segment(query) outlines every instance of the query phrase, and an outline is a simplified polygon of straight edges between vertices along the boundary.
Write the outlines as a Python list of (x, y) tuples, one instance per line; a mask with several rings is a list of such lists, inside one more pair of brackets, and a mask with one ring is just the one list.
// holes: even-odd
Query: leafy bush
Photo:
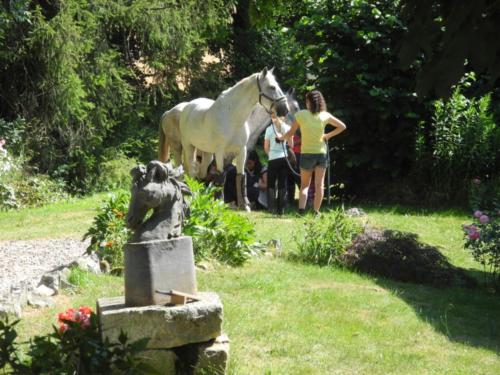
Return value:
[(494, 177), (494, 173), (498, 174), (500, 160), (498, 151), (500, 147), (500, 128), (496, 126), (490, 111), (490, 94), (478, 99), (469, 99), (462, 93), (471, 83), (474, 79), (474, 74), (468, 74), (454, 90), (452, 96), (447, 100), (439, 100), (435, 102), (434, 111), (431, 124), (421, 127), (417, 135), (416, 158), (415, 170), (417, 180), (424, 183), (420, 185), (422, 190), (426, 192), (430, 202), (452, 202), (462, 204), (468, 201), (470, 182), (475, 176), (487, 176)]
[(470, 184), (469, 205), (473, 212), (480, 209), (482, 207), (489, 207), (493, 209), (500, 209), (500, 175), (495, 177), (485, 178), (481, 179), (477, 177), (473, 179)]
[(92, 225), (84, 235), (84, 240), (90, 238), (90, 244), (87, 249), (88, 254), (95, 252), (103, 264), (110, 269), (112, 273), (121, 274), (124, 265), (123, 246), (131, 235), (125, 224), (125, 217), (128, 207), (130, 197), (128, 192), (120, 191), (110, 195), (108, 199), (99, 208)]
[(475, 286), (475, 281), (466, 275), (464, 271), (455, 267), (434, 247), (419, 242), (416, 234), (387, 230), (382, 231), (370, 229), (357, 236), (352, 244), (341, 258), (341, 262), (349, 268), (376, 276), (380, 276), (400, 281), (429, 284), (437, 286), (462, 285)]
[(63, 313), (59, 314), (59, 328), (55, 327), (52, 333), (42, 336), (37, 336), (31, 339), (28, 345), (27, 352), (28, 358), (23, 357), (16, 342), (17, 334), (15, 327), (19, 321), (12, 322), (0, 320), (0, 369), (8, 370), (8, 365), (15, 374), (90, 374), (131, 373), (151, 373), (155, 370), (144, 364), (138, 354), (146, 348), (148, 338), (129, 343), (124, 332), (120, 335), (118, 343), (111, 343), (106, 340), (102, 342), (98, 326), (97, 316), (87, 307), (81, 307), (77, 309), (70, 309)]
[(5, 140), (0, 140), (0, 175), (1, 179), (0, 186), (0, 209), (5, 210), (40, 206), (68, 198), (68, 195), (65, 190), (65, 185), (61, 180), (52, 179), (45, 175), (41, 174), (34, 174), (26, 168), (26, 163), (23, 157), (15, 157), (8, 153), (6, 148), (2, 148), (5, 144)]
[(100, 164), (100, 172), (97, 178), (96, 185), (96, 191), (109, 191), (119, 189), (129, 189), (131, 184), (131, 179), (130, 170), (137, 165), (136, 160), (127, 157), (122, 154), (116, 154), (109, 157), (108, 160)]
[(473, 224), (464, 226), (465, 238), (465, 248), (472, 252), (474, 259), (483, 265), (484, 269), (490, 274), (492, 286), (498, 291), (500, 291), (500, 208), (489, 211), (482, 211), (476, 210), (473, 215), (475, 220)]
[(183, 229), (184, 234), (192, 236), (195, 258), (197, 262), (204, 259), (213, 258), (231, 265), (241, 265), (252, 256), (263, 250), (262, 246), (255, 242), (255, 232), (252, 223), (245, 217), (238, 213), (231, 210), (220, 200), (213, 198), (217, 188), (207, 186), (186, 176), (187, 183), (192, 193), (189, 203), (190, 212)]
[[(250, 257), (263, 250), (262, 246), (255, 241), (255, 233), (252, 223), (245, 217), (238, 213), (231, 210), (221, 201), (214, 198), (215, 188), (206, 186), (202, 183), (186, 177), (192, 195), (189, 199), (189, 207), (190, 213), (184, 224), (183, 234), (193, 237), (193, 248), (196, 262), (211, 258), (233, 265), (241, 265)], [(125, 218), (130, 198), (129, 194), (123, 191), (111, 195), (109, 199), (100, 207), (92, 225), (86, 233), (84, 239), (90, 238), (91, 242), (87, 249), (88, 253), (95, 252), (103, 262), (104, 266), (110, 266), (112, 272), (119, 273), (123, 270), (123, 246), (130, 236), (130, 232), (126, 227)]]
[(304, 224), (303, 231), (295, 235), (294, 239), (297, 244), (297, 252), (292, 254), (292, 258), (300, 260), (304, 262), (316, 264), (321, 266), (336, 265), (341, 265), (340, 259), (342, 255), (351, 243), (353, 238), (361, 229), (360, 225), (353, 219), (348, 216), (341, 210), (337, 210), (326, 213), (319, 217), (307, 218)]

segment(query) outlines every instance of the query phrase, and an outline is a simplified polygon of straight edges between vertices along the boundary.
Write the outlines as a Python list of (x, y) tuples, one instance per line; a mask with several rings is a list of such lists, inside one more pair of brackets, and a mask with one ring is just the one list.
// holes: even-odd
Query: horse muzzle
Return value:
[(289, 111), (289, 108), (286, 100), (284, 100), (276, 103), (275, 108), (276, 106), (276, 111), (277, 115), (281, 117), (287, 115)]

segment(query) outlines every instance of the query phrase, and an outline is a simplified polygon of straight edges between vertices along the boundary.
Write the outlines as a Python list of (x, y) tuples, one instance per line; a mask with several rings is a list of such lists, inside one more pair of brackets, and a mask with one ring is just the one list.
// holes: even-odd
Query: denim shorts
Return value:
[(317, 166), (322, 167), (326, 169), (327, 165), (327, 159), (326, 154), (318, 153), (320, 154), (301, 154), (300, 159), (300, 168), (306, 170), (312, 170)]

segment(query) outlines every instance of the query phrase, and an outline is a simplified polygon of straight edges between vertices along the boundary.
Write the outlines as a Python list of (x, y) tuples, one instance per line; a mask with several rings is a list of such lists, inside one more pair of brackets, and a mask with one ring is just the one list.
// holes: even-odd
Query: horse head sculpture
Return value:
[[(174, 169), (171, 165), (156, 161), (151, 161), (147, 166), (139, 165), (131, 170), (132, 179), (131, 198), (126, 219), (127, 226), (134, 231), (132, 242), (142, 242), (156, 240), (164, 240), (181, 235), (182, 223), (187, 213), (187, 205), (183, 196), (190, 193), (188, 187), (179, 180), (183, 172), (182, 166)], [(152, 215), (144, 221), (147, 213), (152, 209)]]

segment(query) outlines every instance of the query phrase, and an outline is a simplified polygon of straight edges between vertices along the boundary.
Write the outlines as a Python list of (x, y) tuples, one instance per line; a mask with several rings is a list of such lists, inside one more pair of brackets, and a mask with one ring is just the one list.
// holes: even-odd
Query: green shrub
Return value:
[(118, 189), (129, 189), (131, 184), (131, 179), (130, 170), (137, 165), (137, 161), (120, 154), (113, 156), (99, 166), (100, 172), (97, 177), (96, 186), (96, 191), (110, 191)]
[(184, 234), (193, 236), (193, 247), (196, 261), (212, 258), (231, 265), (241, 265), (252, 256), (263, 250), (262, 246), (255, 241), (255, 231), (251, 222), (245, 217), (238, 213), (231, 210), (220, 200), (213, 198), (217, 188), (207, 187), (202, 183), (187, 177), (187, 183), (192, 193), (189, 203), (190, 212), (183, 229)]
[(500, 291), (500, 208), (485, 211), (476, 210), (473, 215), (474, 219), (474, 223), (470, 225), (463, 225), (465, 240), (465, 248), (471, 252), (475, 260), (482, 264), (485, 270), (490, 276), (491, 285), (498, 291)]
[(499, 163), (498, 151), (500, 147), (500, 129), (495, 123), (490, 110), (491, 95), (486, 95), (478, 99), (469, 99), (462, 92), (475, 80), (473, 73), (465, 76), (459, 85), (455, 88), (451, 97), (447, 100), (439, 100), (435, 102), (432, 120), (431, 124), (423, 124), (418, 132), (416, 140), (416, 151), (415, 176), (420, 188), (426, 193), (427, 197), (431, 203), (453, 202), (463, 205), (469, 196), (470, 181), (477, 176), (498, 177)]
[[(220, 200), (214, 199), (215, 188), (206, 186), (202, 183), (186, 177), (192, 195), (189, 199), (189, 209), (190, 213), (183, 226), (183, 234), (193, 237), (193, 248), (196, 262), (206, 259), (214, 259), (232, 265), (241, 265), (249, 258), (263, 250), (263, 246), (255, 241), (255, 233), (252, 223), (245, 217), (238, 213), (231, 210)], [(131, 195), (122, 191), (111, 195), (109, 199), (100, 207), (92, 225), (84, 236), (84, 239), (90, 238), (91, 242), (86, 251), (96, 253), (105, 266), (110, 266), (112, 272), (119, 273), (123, 270), (123, 247), (130, 235), (130, 231), (126, 228), (125, 217)]]
[(25, 160), (21, 157), (14, 157), (5, 151), (0, 154), (0, 210), (17, 209), (27, 207), (36, 207), (55, 202), (70, 197), (65, 190), (65, 184), (61, 180), (51, 179), (49, 176), (41, 174), (33, 174), (26, 166)]
[(293, 237), (297, 245), (297, 251), (290, 256), (295, 259), (308, 263), (316, 264), (321, 266), (336, 265), (341, 265), (340, 258), (352, 241), (354, 236), (361, 231), (361, 226), (353, 219), (346, 215), (340, 208), (339, 210), (331, 211), (318, 217), (307, 218), (304, 224), (304, 229)]
[(84, 235), (84, 240), (90, 238), (90, 244), (87, 249), (88, 254), (95, 252), (101, 261), (110, 269), (112, 273), (119, 274), (123, 271), (124, 261), (123, 250), (123, 246), (128, 240), (130, 233), (125, 224), (125, 217), (128, 207), (130, 196), (128, 192), (120, 191), (110, 195), (108, 199), (98, 208), (98, 213), (94, 219), (92, 225)]
[(29, 341), (27, 348), (27, 355), (22, 355), (19, 345), (15, 342), (18, 335), (15, 327), (19, 321), (12, 322), (0, 320), (0, 370), (6, 371), (10, 369), (14, 374), (72, 374), (149, 373), (156, 373), (151, 367), (145, 364), (139, 355), (146, 347), (148, 339), (143, 339), (129, 343), (126, 335), (122, 332), (117, 343), (111, 343), (107, 340), (102, 341), (99, 330), (97, 317), (89, 307), (81, 307), (77, 309), (70, 309), (63, 313), (59, 314), (59, 327), (55, 327), (52, 333), (42, 336), (36, 336)]

